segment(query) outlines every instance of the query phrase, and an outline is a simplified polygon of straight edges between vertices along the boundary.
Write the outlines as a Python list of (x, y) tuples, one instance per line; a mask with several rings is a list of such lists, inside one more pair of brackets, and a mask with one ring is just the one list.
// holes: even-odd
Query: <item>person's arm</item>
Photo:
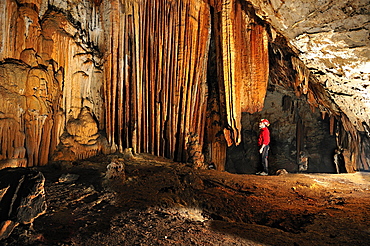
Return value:
[(261, 155), (263, 151), (263, 148), (267, 145), (263, 144), (262, 144), (260, 149), (259, 152)]

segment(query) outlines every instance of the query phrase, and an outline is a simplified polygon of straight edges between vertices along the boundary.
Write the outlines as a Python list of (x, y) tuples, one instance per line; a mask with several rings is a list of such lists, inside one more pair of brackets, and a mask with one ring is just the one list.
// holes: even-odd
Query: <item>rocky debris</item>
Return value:
[(118, 179), (122, 181), (126, 180), (125, 167), (125, 162), (128, 161), (133, 161), (135, 160), (135, 156), (132, 148), (127, 148), (123, 150), (122, 154), (118, 157), (113, 158), (106, 168), (105, 178), (108, 179)]
[(80, 175), (76, 174), (72, 174), (68, 173), (66, 174), (62, 174), (58, 181), (60, 182), (58, 183), (72, 183), (76, 181), (76, 179), (77, 181)]
[(134, 156), (133, 149), (131, 148), (125, 148), (122, 153), (122, 157), (125, 159), (131, 160), (130, 159), (134, 158)]
[(107, 171), (105, 175), (106, 178), (111, 179), (119, 178), (123, 180), (125, 180), (125, 167), (124, 163), (120, 162), (122, 163), (111, 162), (111, 163), (107, 165)]
[(121, 212), (112, 218), (110, 226), (107, 234), (101, 231), (96, 233), (90, 237), (86, 237), (82, 234), (75, 242), (79, 245), (92, 245), (97, 242), (103, 242), (112, 245), (204, 245), (253, 245), (251, 241), (231, 235), (226, 232), (221, 232), (215, 233), (209, 221), (204, 219), (202, 215), (198, 218), (189, 217), (189, 213), (192, 213), (193, 209), (181, 208), (172, 208), (150, 207), (142, 210), (132, 209)]
[(25, 168), (8, 168), (0, 170), (0, 240), (8, 237), (12, 232), (14, 228), (20, 224), (28, 224), (33, 222), (36, 218), (45, 213), (47, 207), (45, 198), (44, 183), (45, 179), (42, 173), (38, 171)]
[(284, 169), (280, 169), (276, 171), (276, 175), (278, 175), (279, 176), (288, 174), (288, 172)]

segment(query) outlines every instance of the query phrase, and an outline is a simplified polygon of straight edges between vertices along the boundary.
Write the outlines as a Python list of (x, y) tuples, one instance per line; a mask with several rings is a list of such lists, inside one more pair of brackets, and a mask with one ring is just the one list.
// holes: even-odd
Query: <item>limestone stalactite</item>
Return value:
[[(145, 152), (179, 161), (193, 160), (197, 167), (205, 166), (200, 162), (213, 162), (220, 171), (224, 169), (227, 146), (238, 145), (242, 139), (242, 112), (252, 114), (263, 110), (268, 83), (294, 91), (298, 97), (305, 98), (313, 110), (318, 110), (332, 118), (330, 132), (335, 132), (334, 118), (351, 137), (340, 139), (340, 144), (346, 145), (353, 164), (361, 159), (365, 166), (367, 157), (359, 154), (363, 145), (356, 129), (366, 129), (365, 125), (354, 129), (330, 97), (329, 93), (299, 58), (298, 51), (293, 49), (285, 38), (261, 16), (262, 10), (254, 7), (250, 2), (234, 0), (210, 0), (206, 1), (190, 0), (78, 0), (74, 1), (56, 0), (5, 0), (0, 2), (0, 156), (0, 167), (44, 165), (50, 160), (85, 158), (101, 153), (123, 152), (125, 148), (133, 148), (134, 152)], [(214, 58), (212, 72), (216, 73), (210, 82), (209, 68), (210, 60)], [(213, 41), (215, 46), (208, 52)], [(203, 156), (203, 151), (208, 152), (208, 156)]]
[(234, 144), (238, 145), (241, 141), (241, 112), (255, 113), (262, 110), (268, 82), (269, 71), (268, 54), (268, 37), (266, 29), (264, 25), (258, 22), (250, 7), (247, 3), (238, 1), (230, 0), (232, 1), (223, 1), (221, 10), (216, 21), (221, 23), (220, 28), (216, 34), (219, 38), (219, 52), (222, 57), (222, 78), (220, 89), (224, 95), (226, 110), (228, 128), (228, 145)]
[(210, 28), (210, 15), (209, 6), (203, 2), (181, 1), (146, 1), (136, 2), (132, 1), (123, 6), (112, 2), (111, 23), (120, 23), (120, 28), (112, 27), (109, 32), (111, 37), (109, 54), (105, 66), (106, 81), (105, 90), (105, 97), (107, 109), (106, 125), (108, 138), (113, 150), (131, 147), (137, 152), (146, 152), (179, 160), (186, 160), (186, 142), (189, 134), (197, 134), (201, 145), (203, 140), (204, 122), (207, 89), (205, 73), (206, 69)]

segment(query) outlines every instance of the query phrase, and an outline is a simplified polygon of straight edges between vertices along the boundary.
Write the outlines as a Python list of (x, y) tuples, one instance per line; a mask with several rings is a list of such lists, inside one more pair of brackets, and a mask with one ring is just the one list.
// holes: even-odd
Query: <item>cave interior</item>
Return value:
[(103, 155), (147, 154), (179, 163), (196, 170), (215, 169), (221, 173), (242, 174), (255, 174), (260, 164), (257, 142), (259, 132), (258, 123), (263, 117), (270, 121), (271, 139), (269, 157), (269, 171), (272, 176), (284, 169), (288, 173), (323, 173), (338, 174), (370, 171), (370, 71), (369, 6), (367, 1), (357, 0), (336, 2), (323, 0), (313, 4), (309, 1), (211, 0), (1, 0), (0, 8), (0, 169), (45, 167), (53, 163), (69, 163), (71, 168), (76, 162)]
[[(369, 170), (369, 122), (365, 100), (353, 94), (353, 99), (364, 103), (345, 108), (332, 97), (351, 97), (343, 92), (333, 92), (322, 78), (322, 68), (312, 67), (300, 55), (303, 51), (294, 46), (289, 37), (264, 16), (253, 1), (124, 1), (22, 1), (6, 0), (1, 3), (1, 58), (0, 155), (1, 167), (28, 167), (45, 165), (50, 161), (83, 159), (102, 153), (122, 152), (129, 147), (135, 153), (147, 153), (168, 158), (175, 161), (192, 163), (195, 168), (214, 167), (218, 170), (240, 173), (254, 173), (258, 164), (257, 146), (258, 123), (261, 118), (270, 119), (271, 141), (270, 160), (272, 173), (284, 168), (289, 172), (352, 172)], [(307, 158), (308, 166), (300, 169), (301, 158)], [(366, 79), (366, 69), (361, 76)], [(337, 77), (346, 76), (337, 72)]]

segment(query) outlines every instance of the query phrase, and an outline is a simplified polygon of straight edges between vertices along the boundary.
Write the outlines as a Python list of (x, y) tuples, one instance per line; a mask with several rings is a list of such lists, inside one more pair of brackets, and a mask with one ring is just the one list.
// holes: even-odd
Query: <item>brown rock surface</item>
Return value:
[(19, 224), (28, 224), (33, 223), (35, 219), (46, 212), (46, 206), (44, 185), (45, 179), (42, 173), (40, 172), (24, 168), (6, 168), (1, 170), (0, 171), (0, 240), (6, 239)]

